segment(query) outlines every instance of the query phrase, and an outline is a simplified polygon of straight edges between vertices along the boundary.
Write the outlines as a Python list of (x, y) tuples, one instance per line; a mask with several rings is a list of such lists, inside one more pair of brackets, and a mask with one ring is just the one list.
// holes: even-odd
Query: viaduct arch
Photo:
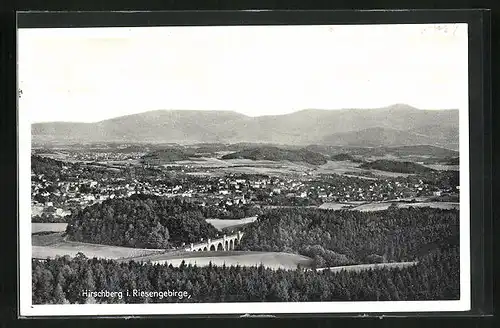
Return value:
[(185, 251), (191, 251), (189, 252), (198, 251), (221, 251), (234, 250), (236, 246), (240, 243), (241, 239), (243, 236), (243, 232), (239, 231), (232, 235), (225, 235), (221, 238), (215, 239), (208, 239), (207, 242), (199, 243), (191, 243), (189, 247), (185, 248)]

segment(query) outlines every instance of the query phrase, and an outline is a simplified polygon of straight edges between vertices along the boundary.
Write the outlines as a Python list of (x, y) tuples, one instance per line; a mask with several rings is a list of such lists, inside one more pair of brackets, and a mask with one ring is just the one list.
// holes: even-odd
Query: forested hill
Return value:
[(359, 167), (366, 169), (373, 169), (392, 172), (413, 174), (414, 173), (425, 173), (434, 171), (433, 169), (429, 168), (417, 163), (404, 161), (380, 160), (375, 160), (375, 161), (363, 164)]
[(31, 155), (31, 168), (32, 172), (36, 175), (43, 174), (49, 177), (58, 177), (62, 168), (63, 162), (52, 159), (35, 155)]
[(197, 242), (202, 238), (208, 238), (216, 236), (217, 232), (216, 228), (204, 220), (211, 215), (210, 210), (179, 198), (164, 198), (152, 196), (135, 195), (129, 198), (109, 200), (86, 208), (72, 215), (67, 228), (67, 233), (70, 240), (92, 243), (143, 248), (165, 248), (183, 243)]
[(388, 262), (414, 261), (423, 255), (424, 246), (433, 244), (440, 248), (451, 246), (442, 242), (459, 236), (459, 229), (458, 225), (459, 211), (428, 208), (408, 208), (371, 212), (349, 211), (330, 211), (314, 209), (280, 209), (272, 210), (260, 216), (257, 221), (247, 226), (240, 245), (241, 250), (288, 252), (298, 253), (312, 258), (317, 267)]
[(229, 154), (223, 156), (222, 159), (241, 159), (262, 160), (279, 161), (304, 162), (315, 165), (327, 164), (327, 159), (324, 155), (305, 149), (293, 150), (283, 149), (276, 147), (264, 146), (262, 147), (258, 147), (246, 149), (241, 151)]
[(250, 117), (235, 112), (195, 110), (157, 110), (125, 116), (93, 123), (76, 123), (62, 122), (40, 123), (32, 124), (32, 137), (35, 142), (117, 142), (166, 143), (194, 144), (199, 143), (238, 143), (242, 142), (261, 143), (270, 143), (303, 146), (313, 144), (352, 146), (391, 146), (428, 144), (446, 147), (456, 146), (458, 142), (458, 110), (421, 110), (401, 103), (384, 108), (331, 110), (327, 109), (306, 109), (287, 114)]
[(181, 148), (169, 148), (167, 149), (155, 150), (141, 157), (141, 163), (148, 164), (161, 165), (161, 164), (173, 162), (178, 161), (187, 160), (194, 157), (200, 157), (200, 155), (197, 155), (193, 150)]

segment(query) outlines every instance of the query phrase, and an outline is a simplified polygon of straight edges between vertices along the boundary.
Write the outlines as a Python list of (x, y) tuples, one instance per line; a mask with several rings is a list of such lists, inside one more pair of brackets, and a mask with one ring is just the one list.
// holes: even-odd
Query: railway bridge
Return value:
[(199, 243), (191, 243), (189, 247), (185, 248), (185, 251), (191, 251), (189, 252), (200, 251), (221, 251), (234, 250), (237, 244), (239, 244), (243, 235), (243, 232), (239, 231), (237, 233), (230, 235), (225, 235), (221, 238), (215, 239), (209, 239), (205, 242)]

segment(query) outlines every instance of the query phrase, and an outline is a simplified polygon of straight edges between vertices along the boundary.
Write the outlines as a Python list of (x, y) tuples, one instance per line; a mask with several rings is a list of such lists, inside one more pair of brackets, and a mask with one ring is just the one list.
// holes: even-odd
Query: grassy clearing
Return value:
[(355, 208), (352, 209), (363, 212), (379, 211), (388, 209), (389, 207), (392, 203), (388, 202), (384, 202), (382, 203), (374, 203), (364, 204), (359, 206)]
[(43, 233), (33, 234), (31, 237), (32, 245), (35, 246), (48, 246), (64, 242), (64, 232), (58, 232), (56, 233), (51, 233), (47, 234)]
[(166, 264), (175, 266), (179, 266), (184, 260), (186, 265), (208, 266), (210, 262), (212, 265), (221, 266), (225, 264), (227, 266), (233, 266), (237, 265), (244, 266), (257, 266), (262, 265), (268, 268), (275, 269), (280, 269), (292, 270), (296, 269), (299, 263), (302, 267), (310, 267), (312, 260), (307, 257), (295, 254), (278, 252), (263, 252), (241, 251), (228, 251), (226, 252), (187, 252), (183, 254), (171, 255), (165, 254), (145, 257), (141, 259), (160, 264)]
[(245, 225), (246, 224), (253, 222), (257, 219), (257, 216), (252, 216), (254, 217), (250, 217), (236, 220), (231, 220), (211, 219), (207, 219), (206, 222), (212, 224), (216, 229), (221, 230), (228, 228)]
[(451, 165), (433, 164), (427, 164), (429, 165), (425, 165), (425, 166), (435, 170), (446, 170), (455, 171), (459, 171), (459, 165)]
[(51, 232), (62, 232), (66, 231), (67, 223), (32, 223), (32, 233), (46, 232), (50, 231)]
[[(430, 202), (408, 203), (401, 203), (396, 202), (394, 203), (398, 208), (421, 207), (426, 207), (443, 209), (448, 210), (455, 209), (459, 209), (459, 203), (445, 202)], [(392, 202), (382, 202), (378, 203), (374, 203), (364, 204), (354, 208), (351, 210), (356, 210), (365, 212), (385, 210), (388, 209)]]
[(345, 208), (349, 206), (349, 204), (332, 202), (327, 202), (329, 203), (324, 203), (319, 206), (320, 209), (338, 210), (347, 209)]
[[(409, 174), (391, 172), (387, 172), (378, 170), (369, 169), (365, 169), (358, 167), (362, 164), (349, 161), (328, 161), (328, 163), (323, 165), (319, 167), (316, 173), (321, 174), (339, 174), (347, 176), (367, 179), (374, 180), (381, 177), (405, 177), (409, 175)], [(367, 173), (372, 173), (376, 176), (371, 177), (365, 176), (359, 176), (355, 174), (363, 175)]]
[(328, 161), (326, 164), (322, 165), (318, 168), (318, 173), (325, 174), (333, 174), (331, 173), (343, 174), (347, 172), (364, 172), (367, 170), (360, 169), (359, 166), (361, 164), (348, 161)]
[[(358, 204), (334, 203), (334, 202), (322, 204), (319, 208), (324, 209), (337, 210), (348, 209), (356, 211), (368, 212), (375, 211), (387, 210), (393, 203), (399, 208), (420, 207), (427, 207), (444, 209), (448, 210), (455, 209), (459, 209), (459, 202), (428, 202), (406, 203), (399, 202), (395, 201), (394, 202), (388, 201), (390, 202), (375, 202), (363, 204)], [(350, 205), (355, 205), (351, 208), (345, 208)]]
[(374, 270), (387, 268), (388, 269), (396, 269), (408, 267), (416, 265), (419, 262), (398, 262), (394, 263), (390, 263), (368, 264), (357, 265), (343, 266), (335, 267), (319, 268), (315, 270), (320, 271), (328, 270), (334, 272), (348, 271), (351, 272), (357, 272), (369, 270)]
[(424, 202), (420, 203), (412, 203), (398, 204), (398, 207), (402, 208), (415, 207), (425, 207), (438, 208), (448, 210), (455, 209), (459, 209), (460, 205), (459, 203), (449, 202)]
[(32, 258), (40, 258), (44, 259), (48, 257), (53, 258), (57, 256), (61, 256), (68, 255), (72, 257), (76, 255), (79, 251), (89, 258), (97, 257), (95, 258), (115, 259), (137, 257), (164, 252), (162, 249), (147, 249), (133, 248), (113, 246), (82, 243), (62, 241), (45, 245), (47, 246), (32, 245)]

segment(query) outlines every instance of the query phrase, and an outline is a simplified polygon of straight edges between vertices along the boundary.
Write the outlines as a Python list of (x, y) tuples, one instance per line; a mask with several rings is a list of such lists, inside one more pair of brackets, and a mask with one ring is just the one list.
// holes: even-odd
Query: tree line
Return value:
[(420, 256), (422, 249), (428, 245), (445, 240), (452, 244), (458, 243), (459, 229), (458, 223), (459, 211), (430, 208), (392, 208), (382, 211), (367, 212), (343, 210), (337, 211), (312, 208), (283, 208), (270, 210), (258, 217), (256, 221), (246, 226), (244, 235), (239, 246), (241, 250), (288, 252), (301, 254), (313, 258), (317, 267), (370, 263), (412, 261)]
[(360, 167), (366, 169), (373, 169), (392, 172), (405, 173), (415, 174), (416, 173), (425, 173), (435, 171), (430, 168), (417, 163), (406, 161), (381, 160), (375, 160), (375, 161), (363, 163)]
[[(351, 272), (344, 271), (338, 272), (299, 269), (295, 270), (272, 270), (264, 267), (212, 266), (200, 267), (182, 264), (178, 267), (148, 263), (126, 262), (120, 263), (114, 260), (88, 259), (80, 253), (72, 260), (68, 255), (44, 262), (33, 260), (32, 283), (33, 304), (102, 303), (157, 303), (180, 302), (239, 302), (360, 301), (459, 300), (460, 281), (459, 276), (459, 248), (455, 247), (438, 248), (429, 253), (415, 266), (399, 269), (386, 269)], [(135, 289), (148, 292), (161, 291), (180, 291), (190, 295), (190, 298), (166, 297), (162, 299), (150, 295), (140, 296), (131, 293)], [(112, 297), (85, 295), (84, 291), (101, 291), (122, 292), (122, 297)]]
[(215, 237), (218, 233), (215, 227), (205, 221), (204, 209), (200, 206), (180, 198), (165, 198), (154, 196), (134, 195), (129, 198), (108, 200), (85, 208), (71, 214), (66, 232), (70, 240), (110, 245), (143, 248), (166, 248), (184, 243), (196, 242), (203, 238)]

